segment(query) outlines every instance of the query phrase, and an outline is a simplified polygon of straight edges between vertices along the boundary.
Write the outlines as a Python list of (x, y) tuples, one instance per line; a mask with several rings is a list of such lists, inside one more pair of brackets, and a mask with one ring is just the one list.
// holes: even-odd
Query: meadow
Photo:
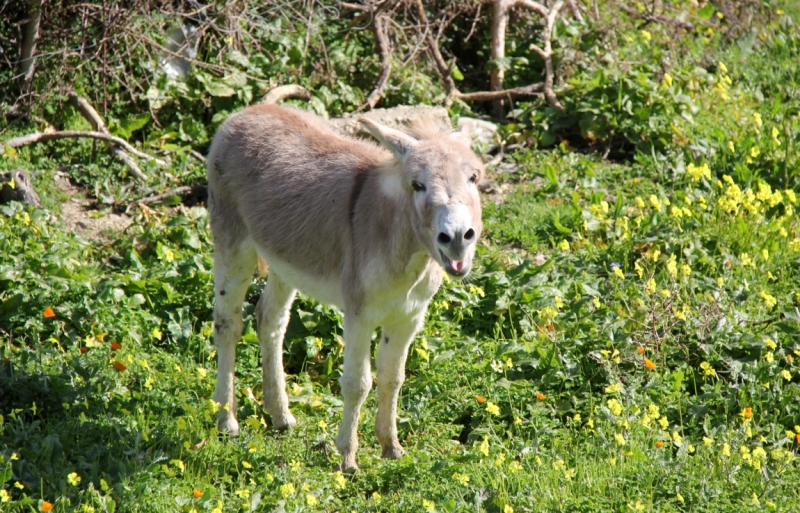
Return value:
[[(685, 35), (681, 48), (671, 48), (672, 27), (627, 25), (618, 30), (614, 59), (598, 61), (575, 69), (561, 93), (562, 113), (540, 100), (517, 104), (499, 131), (504, 142), (518, 147), (488, 171), (493, 185), (484, 198), (484, 230), (473, 273), (463, 282), (447, 279), (430, 306), (426, 326), (412, 346), (400, 399), (398, 430), (407, 454), (397, 461), (382, 460), (373, 427), (377, 401), (374, 388), (362, 410), (358, 473), (341, 474), (334, 440), (341, 417), (342, 318), (338, 311), (300, 295), (293, 308), (284, 354), (291, 407), (299, 426), (287, 433), (276, 433), (262, 407), (260, 357), (253, 311), (266, 277), (255, 277), (245, 305), (245, 329), (237, 354), (238, 437), (232, 439), (215, 428), (212, 245), (205, 205), (170, 197), (157, 204), (132, 204), (134, 198), (203, 179), (205, 169), (187, 150), (202, 148), (224, 115), (201, 130), (189, 115), (160, 128), (117, 113), (116, 133), (144, 131), (142, 146), (170, 150), (170, 167), (142, 166), (153, 178), (142, 191), (132, 187), (122, 165), (84, 139), (3, 150), (0, 170), (32, 169), (42, 208), (8, 202), (0, 210), (0, 511), (363, 512), (628, 512), (796, 511), (800, 510), (800, 271), (798, 58), (797, 12), (784, 4), (764, 3), (764, 18), (732, 39), (724, 39), (724, 12), (697, 8), (691, 15), (720, 24)], [(133, 224), (95, 236), (66, 228), (58, 214), (69, 197), (55, 184), (56, 173), (68, 176), (95, 205), (91, 215), (100, 218), (125, 206)], [(161, 94), (182, 95), (183, 113), (220, 99), (200, 80), (186, 90), (167, 85)], [(43, 106), (64, 128), (86, 128), (79, 113)], [(25, 133), (33, 124), (4, 124), (1, 139)], [(348, 101), (344, 94), (326, 104), (332, 113)], [(403, 99), (415, 93), (406, 82), (394, 91)], [(234, 110), (249, 100), (239, 93), (226, 108)], [(470, 110), (459, 102), (450, 110), (454, 118)]]

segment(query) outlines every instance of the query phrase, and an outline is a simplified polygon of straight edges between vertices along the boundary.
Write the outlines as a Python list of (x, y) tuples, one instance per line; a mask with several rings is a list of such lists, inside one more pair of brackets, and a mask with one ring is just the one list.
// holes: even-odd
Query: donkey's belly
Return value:
[(344, 304), (340, 281), (339, 277), (331, 278), (323, 278), (312, 275), (273, 255), (259, 248), (258, 252), (268, 264), (271, 272), (275, 272), (285, 283), (320, 302), (343, 309)]

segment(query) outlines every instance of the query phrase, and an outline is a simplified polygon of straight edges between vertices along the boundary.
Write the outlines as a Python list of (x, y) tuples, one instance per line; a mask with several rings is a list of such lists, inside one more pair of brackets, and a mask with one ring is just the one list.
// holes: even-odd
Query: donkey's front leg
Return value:
[(283, 363), (283, 338), (289, 322), (291, 305), (296, 291), (281, 280), (273, 269), (270, 274), (260, 299), (257, 305), (258, 335), (262, 351), (263, 367), (262, 371), (264, 404), (276, 429), (281, 430), (287, 429), (296, 425), (296, 420), (289, 410)]
[(342, 471), (347, 472), (353, 472), (359, 468), (356, 462), (356, 454), (358, 446), (357, 432), (360, 409), (372, 385), (372, 381), (370, 369), (370, 354), (371, 338), (374, 328), (366, 324), (355, 315), (345, 313), (344, 322), (345, 326), (344, 333), (345, 343), (344, 366), (343, 373), (340, 379), (340, 384), (344, 402), (342, 423), (336, 442), (337, 447), (343, 458)]
[(422, 325), (423, 316), (405, 322), (382, 326), (382, 338), (378, 349), (377, 360), (378, 402), (378, 410), (376, 420), (376, 433), (382, 448), (382, 454), (383, 458), (397, 459), (402, 456), (403, 451), (398, 439), (396, 423), (398, 395), (405, 376), (405, 364), (409, 348), (415, 335)]

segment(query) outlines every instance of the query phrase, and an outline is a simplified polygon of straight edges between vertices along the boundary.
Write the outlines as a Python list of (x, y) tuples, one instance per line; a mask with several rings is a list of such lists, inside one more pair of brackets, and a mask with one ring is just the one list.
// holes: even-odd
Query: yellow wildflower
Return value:
[(489, 414), (494, 415), (494, 416), (499, 415), (499, 407), (495, 404), (492, 402), (490, 400), (487, 404), (486, 409)]
[(724, 443), (721, 451), (722, 455), (728, 457), (731, 455), (730, 450), (730, 446), (728, 443)]
[(670, 74), (665, 72), (664, 74), (662, 83), (667, 87), (671, 86), (673, 82), (673, 78)]
[(613, 398), (607, 401), (607, 405), (609, 409), (615, 416), (619, 416), (622, 412), (623, 408), (620, 402)]
[(605, 388), (605, 393), (610, 394), (614, 394), (619, 393), (622, 389), (622, 387), (620, 383), (615, 383), (610, 385)]
[(81, 480), (81, 477), (75, 472), (71, 472), (67, 477), (67, 481), (73, 486), (78, 486)]
[(643, 209), (645, 206), (645, 204), (641, 197), (637, 196), (635, 199), (635, 202), (638, 208)]
[(626, 441), (624, 437), (621, 433), (617, 433), (614, 438), (618, 445), (622, 446), (626, 445)]
[(662, 204), (658, 197), (652, 194), (648, 197), (648, 200), (650, 204), (654, 209), (659, 210), (661, 209)]
[(775, 297), (769, 294), (762, 290), (759, 295), (762, 299), (765, 306), (770, 309), (774, 307), (778, 303)]
[(337, 471), (334, 479), (336, 488), (340, 489), (344, 489), (346, 485), (346, 479), (341, 471)]
[(483, 440), (479, 446), (479, 450), (484, 456), (488, 456), (489, 454), (489, 446), (488, 437), (484, 437), (484, 439)]
[(563, 251), (568, 251), (570, 250), (570, 246), (568, 241), (564, 240), (563, 240), (558, 244), (557, 248)]
[(432, 501), (425, 499), (423, 499), (422, 503), (423, 507), (426, 511), (433, 512), (435, 511), (435, 505)]
[(651, 33), (646, 30), (641, 30), (640, 33), (645, 40), (650, 41), (652, 38)]
[(781, 374), (784, 379), (788, 381), (791, 380), (791, 372), (788, 370), (785, 369), (781, 371)]
[(468, 475), (461, 473), (454, 473), (451, 477), (462, 485), (466, 485), (469, 483), (470, 479)]

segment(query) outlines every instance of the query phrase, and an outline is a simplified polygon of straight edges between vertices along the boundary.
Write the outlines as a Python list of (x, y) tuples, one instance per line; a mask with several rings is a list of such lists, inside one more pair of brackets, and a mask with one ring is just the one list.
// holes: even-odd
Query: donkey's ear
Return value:
[(468, 147), (468, 148), (472, 146), (473, 141), (471, 135), (468, 130), (462, 127), (462, 129), (454, 132), (450, 133), (449, 138), (454, 141), (456, 141)]
[(399, 158), (404, 158), (408, 153), (418, 142), (416, 139), (402, 132), (374, 122), (364, 117), (361, 117), (357, 120), (362, 123), (373, 136), (385, 147), (391, 151)]

